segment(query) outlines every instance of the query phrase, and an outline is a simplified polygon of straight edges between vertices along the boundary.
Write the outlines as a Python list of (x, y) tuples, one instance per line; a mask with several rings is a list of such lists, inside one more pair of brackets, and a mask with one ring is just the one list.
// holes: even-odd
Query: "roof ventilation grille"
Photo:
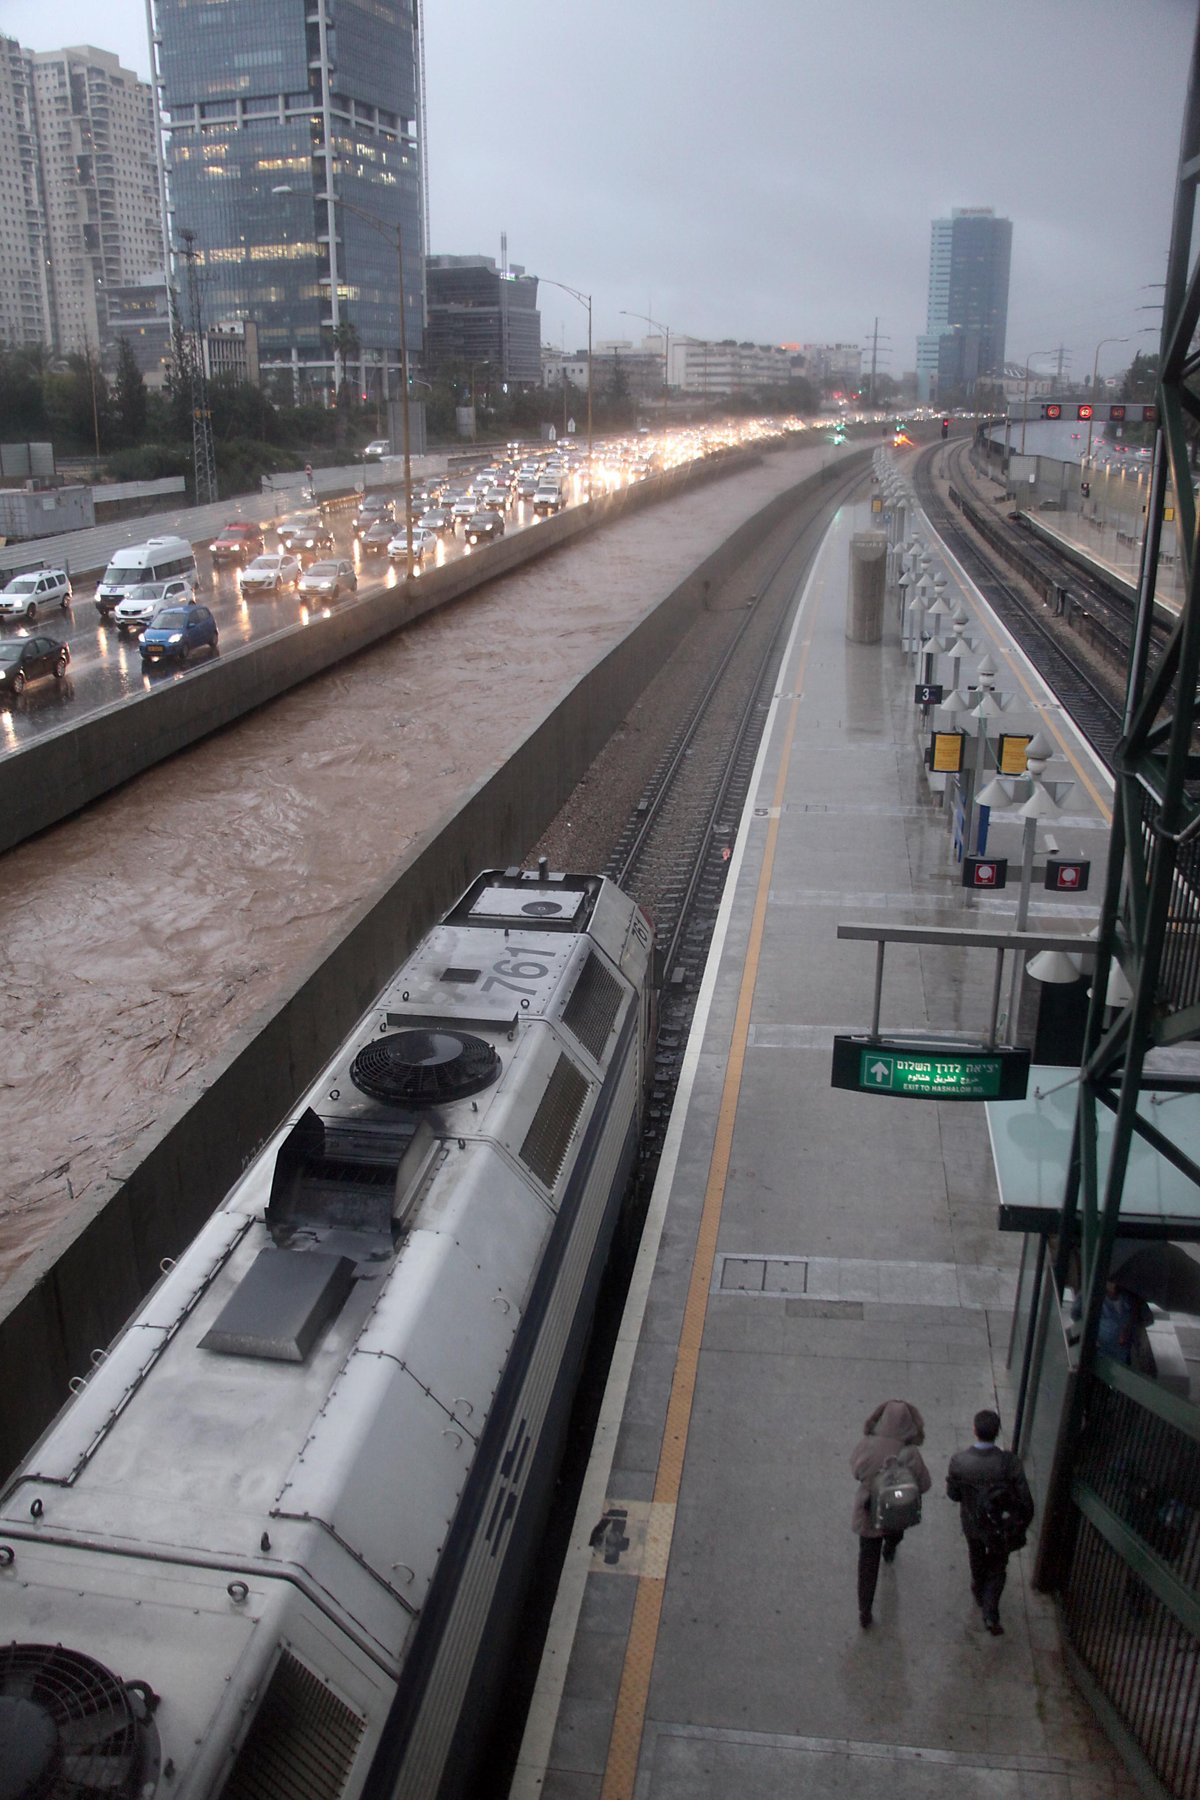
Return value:
[(477, 1093), (494, 1081), (500, 1073), (500, 1059), (496, 1049), (481, 1038), (457, 1032), (410, 1029), (374, 1038), (356, 1054), (349, 1073), (355, 1086), (372, 1098), (389, 1104), (426, 1106), (454, 1101)]

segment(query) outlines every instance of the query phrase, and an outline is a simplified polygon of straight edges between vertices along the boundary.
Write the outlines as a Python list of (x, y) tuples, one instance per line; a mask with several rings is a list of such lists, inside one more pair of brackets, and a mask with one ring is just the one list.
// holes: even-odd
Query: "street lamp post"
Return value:
[(1089, 462), (1091, 454), (1096, 391), (1098, 379), (1098, 365), (1100, 350), (1110, 344), (1131, 342), (1129, 335), (1101, 340), (1096, 347), (1090, 395), (1091, 403), (1091, 413), (1089, 414), (1085, 461)]
[[(592, 296), (554, 279), (539, 275), (538, 280), (548, 285), (552, 285), (568, 294), (586, 307), (588, 320), (587, 393), (587, 428), (589, 495), (591, 491), (593, 448), (593, 417), (592, 404), (593, 400), (592, 345)], [(565, 403), (566, 373), (564, 366), (563, 377)]]
[(663, 334), (664, 344), (663, 424), (664, 440), (668, 423), (669, 377), (669, 354), (670, 328), (647, 315), (640, 314), (622, 309), (621, 316), (635, 317)]
[(1023, 457), (1025, 451), (1025, 430), (1030, 380), (1030, 366), (1034, 356), (1049, 355), (1055, 354), (1053, 350), (1030, 352), (1025, 361), (1024, 393), (1022, 411), (1022, 423), (1020, 453)]
[[(385, 238), (391, 238), (394, 232), (399, 288), (399, 327), (401, 367), (401, 405), (405, 499), (406, 545), (406, 579), (412, 581), (414, 573), (410, 414), (403, 241), (401, 223), (393, 226), (342, 197), (337, 197), (337, 203)], [(326, 204), (332, 228), (334, 195), (329, 192), (314, 197)], [(297, 192), (290, 184), (281, 184), (271, 189), (276, 195)]]

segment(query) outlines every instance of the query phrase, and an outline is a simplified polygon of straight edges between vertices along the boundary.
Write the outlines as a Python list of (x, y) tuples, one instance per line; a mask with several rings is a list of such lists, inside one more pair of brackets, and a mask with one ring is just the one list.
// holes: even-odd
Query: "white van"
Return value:
[(108, 619), (118, 604), (132, 588), (141, 584), (181, 578), (188, 584), (189, 594), (193, 594), (200, 585), (200, 577), (191, 543), (179, 537), (159, 537), (115, 552), (95, 592), (95, 604), (101, 619)]

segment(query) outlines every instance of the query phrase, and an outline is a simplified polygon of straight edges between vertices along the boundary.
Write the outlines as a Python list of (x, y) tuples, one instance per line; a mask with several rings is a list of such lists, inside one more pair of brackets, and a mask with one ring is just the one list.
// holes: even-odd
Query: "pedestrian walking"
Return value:
[(1006, 1579), (1008, 1556), (1024, 1545), (1035, 1507), (1019, 1457), (999, 1447), (1000, 1418), (993, 1409), (978, 1411), (973, 1421), (975, 1437), (972, 1446), (951, 1456), (947, 1474), (947, 1496), (960, 1505), (960, 1520), (967, 1545), (970, 1566), (972, 1594), (981, 1609), (986, 1629), (995, 1637), (1004, 1634), (997, 1610)]
[(859, 1483), (852, 1516), (852, 1528), (859, 1535), (858, 1596), (860, 1623), (865, 1629), (872, 1624), (872, 1609), (881, 1558), (891, 1564), (907, 1527), (920, 1521), (920, 1496), (929, 1490), (932, 1479), (917, 1447), (924, 1442), (924, 1422), (918, 1409), (905, 1400), (889, 1399), (876, 1408), (864, 1423), (864, 1436), (850, 1458), (851, 1473)]

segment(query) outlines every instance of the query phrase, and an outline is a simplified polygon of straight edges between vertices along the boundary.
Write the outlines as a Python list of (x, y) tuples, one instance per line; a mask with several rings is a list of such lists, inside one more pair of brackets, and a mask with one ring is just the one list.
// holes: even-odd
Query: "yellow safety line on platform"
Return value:
[[(771, 809), (693, 1263), (656, 1476), (653, 1501), (674, 1506), (678, 1500), (737, 1111), (782, 808), (812, 636), (811, 628), (802, 642)], [(639, 1577), (600, 1800), (632, 1800), (665, 1588), (665, 1574)]]

